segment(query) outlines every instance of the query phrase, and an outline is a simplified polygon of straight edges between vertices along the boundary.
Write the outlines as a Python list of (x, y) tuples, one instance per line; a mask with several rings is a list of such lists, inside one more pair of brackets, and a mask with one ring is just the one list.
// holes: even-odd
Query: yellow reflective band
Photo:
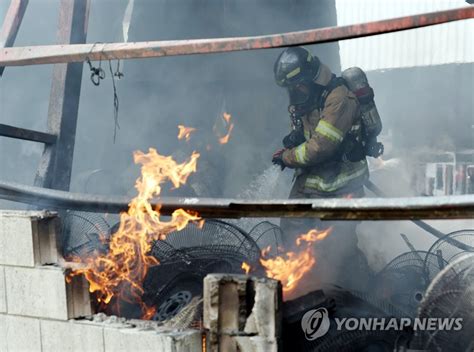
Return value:
[(312, 56), (310, 52), (308, 50), (307, 62), (311, 62), (312, 58)]
[(338, 143), (338, 142), (342, 142), (343, 138), (343, 134), (340, 130), (324, 120), (320, 120), (315, 130), (318, 133), (322, 135), (332, 141)]
[(310, 132), (308, 130), (304, 130), (304, 135), (306, 140), (309, 140), (310, 138)]
[(297, 75), (301, 71), (300, 67), (297, 67), (297, 68), (290, 72), (286, 75), (286, 79), (287, 77), (288, 79), (293, 77)]
[(306, 143), (302, 143), (302, 144), (295, 148), (295, 157), (297, 162), (301, 164), (305, 164), (306, 162)]
[(306, 186), (320, 190), (326, 192), (330, 192), (335, 191), (343, 186), (349, 182), (364, 175), (367, 171), (367, 165), (365, 161), (361, 161), (360, 166), (353, 171), (339, 174), (332, 182), (327, 182), (322, 178), (318, 176), (309, 176), (306, 181)]

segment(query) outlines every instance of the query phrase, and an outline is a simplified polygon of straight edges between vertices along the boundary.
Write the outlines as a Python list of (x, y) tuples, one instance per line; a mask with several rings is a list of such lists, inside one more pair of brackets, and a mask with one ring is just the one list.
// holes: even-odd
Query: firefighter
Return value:
[[(360, 197), (364, 195), (363, 185), (369, 175), (367, 162), (361, 142), (361, 115), (357, 98), (346, 86), (341, 78), (337, 78), (325, 64), (303, 47), (291, 47), (283, 51), (275, 62), (274, 71), (276, 83), (288, 91), (290, 103), (289, 110), (292, 130), (283, 140), (283, 148), (273, 154), (272, 162), (284, 168), (295, 169), (295, 179), (289, 198), (323, 198)], [(316, 245), (320, 250), (319, 268), (325, 272), (318, 276), (323, 280), (356, 288), (362, 286), (352, 281), (361, 281), (351, 273), (351, 268), (359, 267), (368, 268), (366, 260), (357, 246), (356, 222), (336, 222), (328, 223), (315, 220), (298, 220), (282, 219), (281, 226), (285, 236), (284, 242), (287, 247), (294, 245), (296, 236), (306, 232), (312, 228), (324, 228), (331, 225), (333, 229), (328, 238)]]

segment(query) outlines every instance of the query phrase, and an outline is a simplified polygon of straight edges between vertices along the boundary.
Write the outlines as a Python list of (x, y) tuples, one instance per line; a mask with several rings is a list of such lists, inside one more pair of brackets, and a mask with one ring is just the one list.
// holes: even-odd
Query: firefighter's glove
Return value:
[(273, 164), (278, 165), (281, 167), (281, 171), (282, 169), (283, 171), (286, 166), (283, 160), (283, 151), (284, 153), (285, 149), (280, 149), (273, 154), (272, 161)]
[(284, 147), (287, 149), (291, 149), (296, 147), (305, 142), (306, 141), (303, 130), (300, 128), (293, 130), (286, 136), (284, 138), (282, 142)]

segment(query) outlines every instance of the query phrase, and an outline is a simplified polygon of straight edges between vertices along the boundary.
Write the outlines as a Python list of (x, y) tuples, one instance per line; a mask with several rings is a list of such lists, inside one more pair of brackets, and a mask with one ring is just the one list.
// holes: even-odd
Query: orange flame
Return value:
[(196, 128), (188, 127), (182, 125), (178, 125), (179, 132), (177, 138), (181, 140), (181, 139), (185, 138), (186, 142), (190, 140), (191, 133), (195, 132), (196, 130)]
[(223, 118), (225, 126), (226, 131), (224, 135), (221, 134), (217, 132), (217, 129), (215, 125), (214, 128), (214, 132), (217, 134), (219, 143), (222, 144), (227, 144), (229, 141), (231, 133), (234, 127), (234, 123), (231, 122), (232, 116), (228, 113), (224, 112), (223, 114)]
[(144, 306), (143, 309), (144, 310), (142, 314), (142, 319), (145, 320), (151, 320), (155, 314), (156, 312), (156, 308), (154, 307), (148, 307)]
[(301, 253), (288, 252), (283, 256), (279, 256), (273, 259), (260, 259), (261, 264), (265, 267), (267, 276), (274, 279), (281, 281), (283, 291), (286, 295), (295, 288), (298, 282), (314, 265), (316, 261), (311, 252), (311, 248), (307, 247)]
[(248, 263), (244, 262), (243, 262), (241, 267), (247, 275), (248, 274), (249, 274), (251, 267)]
[(300, 235), (296, 240), (297, 247), (298, 246), (300, 246), (302, 242), (313, 243), (322, 240), (327, 237), (331, 230), (331, 228), (329, 228), (322, 231), (318, 231), (314, 229), (313, 229), (309, 231), (305, 234)]
[[(316, 262), (316, 258), (314, 257), (311, 244), (322, 240), (328, 236), (332, 229), (332, 228), (325, 229), (327, 230), (319, 231), (313, 229), (306, 233), (299, 236), (295, 241), (297, 246), (300, 248), (303, 242), (307, 245), (302, 249), (296, 252), (290, 251), (281, 256), (267, 259), (261, 258), (260, 261), (266, 271), (268, 277), (281, 281), (284, 295), (290, 295), (297, 286), (299, 281), (312, 269)], [(269, 246), (262, 251), (262, 256), (265, 257), (269, 251)]]
[(155, 310), (146, 306), (140, 299), (143, 292), (142, 284), (149, 267), (160, 263), (149, 253), (153, 242), (159, 239), (165, 239), (168, 233), (181, 230), (191, 221), (199, 221), (200, 217), (196, 214), (189, 213), (182, 209), (178, 209), (173, 212), (170, 221), (161, 221), (160, 216), (160, 205), (154, 209), (150, 202), (154, 198), (160, 196), (162, 184), (169, 181), (177, 188), (184, 184), (191, 173), (195, 172), (199, 153), (193, 152), (189, 160), (179, 164), (170, 157), (159, 155), (155, 149), (150, 148), (147, 154), (138, 151), (134, 153), (134, 162), (141, 165), (141, 175), (137, 180), (135, 186), (139, 194), (130, 202), (128, 211), (120, 214), (120, 222), (119, 229), (111, 236), (108, 253), (85, 258), (71, 258), (77, 262), (83, 262), (84, 267), (73, 271), (71, 276), (82, 274), (88, 280), (90, 292), (97, 292), (96, 296), (99, 302), (108, 304), (115, 295), (129, 302), (138, 302), (142, 307), (143, 318), (151, 318)]

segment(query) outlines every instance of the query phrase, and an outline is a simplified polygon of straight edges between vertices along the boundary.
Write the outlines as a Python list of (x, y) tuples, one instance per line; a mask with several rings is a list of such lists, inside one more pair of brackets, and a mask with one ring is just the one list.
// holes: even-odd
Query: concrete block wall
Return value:
[(54, 213), (39, 211), (20, 212), (16, 211), (0, 211), (0, 352), (78, 352), (87, 351), (96, 352), (144, 351), (193, 352), (202, 350), (202, 332), (195, 330), (178, 331), (122, 322), (115, 324), (100, 321), (94, 322), (87, 282), (82, 277), (75, 277), (70, 284), (66, 283), (67, 270), (57, 264), (61, 261), (56, 244), (59, 225), (59, 220)]
[(56, 235), (59, 225), (59, 221), (54, 213), (43, 211), (0, 211), (0, 265), (27, 267), (32, 268), (39, 265), (57, 263), (58, 259), (58, 252), (56, 248)]

